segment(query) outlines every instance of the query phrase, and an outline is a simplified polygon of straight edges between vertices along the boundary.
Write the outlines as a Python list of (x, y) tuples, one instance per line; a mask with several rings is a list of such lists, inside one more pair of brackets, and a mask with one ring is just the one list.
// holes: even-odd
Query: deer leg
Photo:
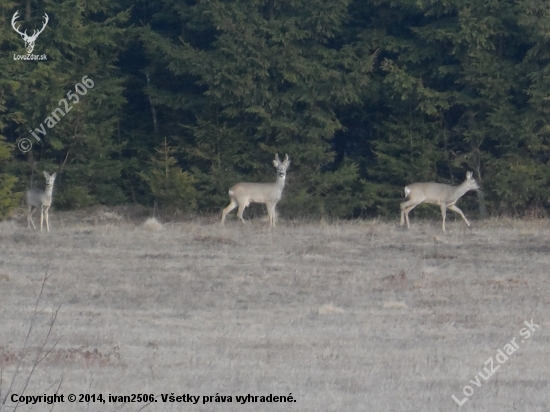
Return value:
[(43, 227), (44, 210), (44, 206), (41, 206), (41, 210), (40, 227), (41, 232)]
[(443, 223), (442, 224), (443, 231), (445, 231), (445, 227), (446, 213), (447, 206), (445, 204), (441, 204), (440, 206), (441, 210)]
[(404, 211), (405, 219), (407, 226), (407, 228), (410, 228), (409, 212), (417, 205), (415, 205), (408, 208)]
[(49, 207), (46, 207), (44, 210), (46, 226), (48, 232), (50, 231), (49, 228)]
[(276, 220), (275, 213), (275, 204), (266, 204), (267, 209), (269, 218), (270, 227), (275, 227), (275, 218)]
[(33, 229), (37, 230), (36, 229), (35, 225), (32, 219), (32, 210), (33, 206), (29, 205), (28, 204), (27, 217), (28, 227), (30, 230), (30, 226), (32, 223)]
[(239, 219), (244, 223), (246, 223), (243, 217), (243, 213), (245, 209), (249, 204), (249, 202), (244, 203), (244, 201), (241, 205), (240, 203), (239, 206), (237, 214)]
[(408, 215), (411, 210), (419, 204), (420, 203), (415, 203), (410, 201), (405, 202), (401, 204), (401, 226), (403, 223), (403, 219), (407, 224), (408, 229), (410, 226), (409, 216)]
[(222, 216), (221, 224), (224, 225), (225, 221), (226, 215), (238, 206), (238, 204), (235, 199), (231, 198), (230, 204), (225, 208), (223, 209)]
[(447, 207), (451, 210), (459, 214), (463, 219), (467, 225), (469, 227), (470, 227), (470, 223), (469, 222), (466, 218), (463, 213), (459, 208), (454, 205), (450, 205), (452, 206)]

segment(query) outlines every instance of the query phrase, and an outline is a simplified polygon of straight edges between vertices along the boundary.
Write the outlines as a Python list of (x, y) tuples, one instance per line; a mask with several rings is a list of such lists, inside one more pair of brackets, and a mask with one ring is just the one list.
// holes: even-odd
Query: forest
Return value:
[[(550, 205), (550, 2), (539, 0), (97, 0), (0, 0), (0, 218), (10, 217), (29, 185), (44, 186), (42, 171), (57, 172), (54, 209), (67, 210), (99, 205), (139, 204), (171, 213), (218, 213), (228, 204), (227, 188), (240, 181), (274, 182), (273, 156), (288, 154), (292, 162), (279, 212), (287, 218), (314, 217), (334, 219), (381, 216), (396, 217), (406, 183), (432, 181), (457, 185), (472, 170), (483, 191), (467, 195), (461, 203), (476, 216), (544, 216)], [(39, 32), (32, 47), (23, 37)], [(423, 213), (439, 213), (436, 207)]]

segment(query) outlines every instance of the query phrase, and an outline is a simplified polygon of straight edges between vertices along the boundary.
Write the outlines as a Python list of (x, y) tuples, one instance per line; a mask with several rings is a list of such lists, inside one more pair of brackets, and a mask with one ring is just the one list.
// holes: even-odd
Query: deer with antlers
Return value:
[(32, 53), (35, 45), (35, 41), (45, 28), (49, 20), (48, 14), (44, 13), (44, 20), (42, 28), (38, 30), (34, 30), (31, 36), (26, 35), (26, 29), (25, 32), (21, 32), (19, 29), (20, 26), (16, 27), (15, 23), (19, 16), (19, 11), (15, 11), (17, 12), (13, 15), (11, 23), (13, 28), (22, 38), (25, 42), (25, 46), (28, 54)]
[(223, 211), (221, 223), (224, 224), (226, 215), (238, 206), (238, 218), (244, 223), (243, 213), (246, 207), (251, 203), (262, 203), (266, 205), (269, 217), (270, 227), (274, 227), (276, 219), (276, 212), (275, 208), (281, 197), (285, 184), (286, 172), (290, 164), (289, 156), (285, 154), (285, 159), (281, 162), (277, 153), (272, 163), (277, 170), (277, 180), (273, 183), (237, 183), (229, 189), (230, 203)]

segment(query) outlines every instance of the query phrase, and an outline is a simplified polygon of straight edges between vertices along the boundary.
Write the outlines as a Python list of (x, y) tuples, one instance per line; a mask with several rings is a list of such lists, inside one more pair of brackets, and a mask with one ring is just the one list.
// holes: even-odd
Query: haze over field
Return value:
[[(57, 213), (50, 217), (51, 233), (29, 232), (22, 222), (0, 222), (0, 298), (2, 305), (0, 344), (3, 396), (15, 370), (46, 268), (50, 274), (40, 302), (38, 316), (13, 392), (17, 394), (28, 375), (36, 352), (47, 332), (52, 313), (62, 304), (45, 349), (54, 348), (35, 370), (25, 394), (53, 393), (59, 378), (64, 377), (59, 393), (130, 395), (134, 393), (153, 394), (232, 395), (232, 403), (181, 404), (157, 402), (144, 409), (154, 411), (276, 411), (455, 411), (467, 384), (474, 390), (460, 411), (546, 411), (549, 400), (549, 306), (550, 224), (546, 221), (493, 220), (486, 222), (475, 221), (469, 230), (462, 221), (451, 219), (444, 234), (438, 221), (415, 220), (410, 230), (398, 229), (397, 222), (361, 221), (326, 224), (283, 221), (271, 232), (265, 220), (251, 220), (245, 226), (232, 219), (222, 228), (217, 217), (189, 222), (142, 226), (116, 212), (95, 211), (83, 222), (83, 214)], [(514, 337), (519, 347), (490, 378), (476, 386), (470, 382)], [(54, 411), (135, 411), (145, 404), (74, 404), (55, 404)], [(297, 402), (239, 404), (236, 395), (292, 395)], [(541, 326), (521, 343), (520, 331), (530, 319)], [(42, 404), (18, 410), (44, 410)]]

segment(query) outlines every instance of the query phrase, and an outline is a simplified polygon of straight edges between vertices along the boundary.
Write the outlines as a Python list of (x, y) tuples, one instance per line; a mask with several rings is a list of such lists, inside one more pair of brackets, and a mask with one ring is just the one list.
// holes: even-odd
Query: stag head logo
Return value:
[(35, 45), (35, 41), (45, 28), (49, 20), (48, 14), (44, 13), (44, 20), (42, 28), (39, 30), (35, 30), (31, 36), (27, 35), (27, 31), (21, 32), (19, 29), (20, 26), (16, 27), (15, 23), (19, 17), (19, 13), (18, 11), (13, 15), (11, 23), (13, 28), (22, 38), (25, 42), (25, 46), (28, 54), (30, 55), (33, 51)]

